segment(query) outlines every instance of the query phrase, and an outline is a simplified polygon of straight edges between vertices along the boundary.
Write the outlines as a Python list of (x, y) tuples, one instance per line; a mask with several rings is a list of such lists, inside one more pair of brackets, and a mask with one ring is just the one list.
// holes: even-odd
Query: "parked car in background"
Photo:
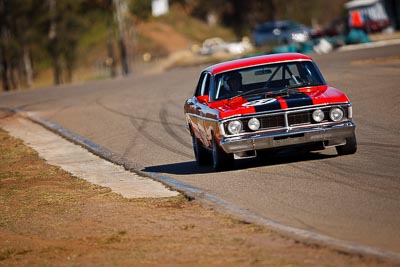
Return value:
[(256, 27), (253, 33), (253, 39), (255, 46), (274, 45), (286, 44), (296, 42), (304, 42), (310, 39), (311, 33), (311, 29), (303, 25), (290, 20), (278, 20), (264, 23), (257, 26)]
[(329, 147), (335, 147), (339, 155), (354, 154), (357, 149), (357, 145), (355, 133), (355, 124), (352, 120), (352, 106), (344, 92), (327, 85), (319, 70), (310, 57), (296, 53), (286, 53), (246, 58), (217, 64), (204, 69), (201, 74), (193, 96), (185, 101), (184, 110), (187, 129), (191, 135), (196, 162), (201, 166), (211, 162), (214, 170), (229, 169), (234, 161), (234, 155), (238, 158), (244, 158), (255, 157), (260, 152), (294, 146), (320, 150)]

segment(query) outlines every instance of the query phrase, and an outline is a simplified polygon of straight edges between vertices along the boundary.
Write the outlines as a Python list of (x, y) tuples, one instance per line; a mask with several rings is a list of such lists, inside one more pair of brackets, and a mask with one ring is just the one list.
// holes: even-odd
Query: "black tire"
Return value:
[(224, 151), (223, 150), (218, 144), (216, 141), (215, 137), (213, 137), (212, 158), (212, 165), (214, 170), (216, 171), (220, 171), (229, 169), (232, 167), (234, 159), (233, 154), (229, 154)]
[(196, 162), (199, 166), (203, 166), (208, 164), (210, 161), (210, 156), (207, 150), (201, 145), (199, 141), (195, 136), (193, 133), (192, 136), (193, 149)]
[(336, 146), (336, 150), (339, 156), (340, 155), (348, 155), (356, 153), (357, 149), (357, 142), (355, 134), (354, 135), (348, 138), (346, 138), (346, 144), (342, 146)]

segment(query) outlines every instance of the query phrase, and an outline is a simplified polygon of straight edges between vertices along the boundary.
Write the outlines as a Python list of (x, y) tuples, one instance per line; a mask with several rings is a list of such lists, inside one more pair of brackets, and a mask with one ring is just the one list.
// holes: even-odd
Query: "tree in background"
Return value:
[[(54, 84), (58, 85), (64, 82), (64, 77), (67, 82), (72, 82), (72, 73), (75, 67), (76, 56), (76, 52), (78, 41), (83, 31), (84, 23), (84, 14), (81, 14), (81, 9), (83, 0), (65, 1), (47, 0), (47, 6), (48, 10), (47, 15), (44, 20), (44, 29), (47, 30), (47, 41), (46, 48), (52, 60)], [(66, 69), (66, 75), (63, 75), (63, 69)]]
[(8, 10), (7, 11), (7, 6), (5, 2), (5, 0), (0, 0), (0, 68), (3, 87), (5, 91), (11, 90), (10, 89), (10, 87), (8, 75), (8, 60), (6, 52), (9, 45), (9, 39), (8, 35), (9, 29), (8, 20), (6, 14)]
[(1, 72), (2, 82), (4, 90), (9, 90), (12, 88), (18, 88), (23, 86), (30, 87), (33, 79), (33, 70), (31, 56), (32, 44), (37, 38), (37, 32), (34, 27), (37, 17), (32, 14), (35, 7), (33, 1), (26, 0), (22, 5), (19, 1), (0, 0), (0, 52)]
[[(44, 1), (32, 0), (0, 0), (0, 56), (2, 84), (4, 90), (9, 90), (14, 88), (27, 87), (31, 87), (34, 74), (34, 66), (33, 62), (36, 54), (43, 55), (43, 51), (47, 51), (51, 58), (55, 84), (61, 84), (64, 80), (70, 82), (72, 79), (72, 74), (75, 67), (77, 44), (82, 32), (84, 17), (80, 10), (83, 0), (76, 0), (72, 1), (62, 0), (48, 0)], [(63, 74), (63, 69), (67, 70), (64, 78)]]
[(115, 19), (116, 23), (117, 35), (119, 49), (120, 53), (120, 57), (122, 74), (126, 75), (130, 74), (130, 71), (128, 59), (128, 52), (126, 47), (127, 25), (126, 15), (128, 14), (129, 6), (126, 0), (113, 0), (114, 14)]
[(109, 70), (110, 77), (114, 77), (117, 75), (116, 64), (117, 60), (115, 54), (114, 44), (115, 26), (113, 17), (114, 9), (113, 0), (87, 0), (86, 3), (86, 9), (89, 10), (97, 9), (101, 11), (104, 15), (104, 20), (106, 21), (107, 35), (107, 58), (104, 63), (105, 63), (105, 67)]
[(110, 71), (110, 76), (115, 77), (117, 73), (116, 68), (116, 64), (117, 60), (115, 54), (114, 48), (115, 38), (117, 39), (117, 44), (120, 57), (121, 69), (122, 75), (130, 75), (129, 56), (129, 52), (127, 48), (126, 39), (128, 29), (126, 18), (126, 16), (129, 12), (129, 2), (126, 0), (86, 0), (88, 6), (102, 10), (104, 12), (107, 28), (107, 52), (108, 56), (106, 60), (106, 65)]
[(152, 0), (131, 0), (129, 4), (129, 9), (130, 11), (137, 19), (145, 21), (149, 19), (152, 14)]
[(269, 20), (273, 20), (278, 18), (278, 9), (283, 1), (271, 0), (249, 0), (245, 1), (239, 0), (217, 0), (213, 1), (201, 0), (177, 0), (173, 1), (185, 6), (189, 4), (192, 15), (201, 19), (206, 20), (211, 14), (215, 15), (220, 23), (225, 26), (233, 29), (235, 33), (239, 38), (249, 33), (251, 29), (257, 24)]

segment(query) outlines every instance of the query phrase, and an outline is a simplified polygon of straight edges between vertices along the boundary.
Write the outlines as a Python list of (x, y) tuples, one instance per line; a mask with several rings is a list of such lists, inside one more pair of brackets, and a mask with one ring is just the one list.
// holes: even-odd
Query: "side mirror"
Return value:
[(208, 104), (208, 100), (209, 96), (207, 95), (201, 95), (203, 96), (198, 96), (197, 99), (200, 103), (207, 104)]

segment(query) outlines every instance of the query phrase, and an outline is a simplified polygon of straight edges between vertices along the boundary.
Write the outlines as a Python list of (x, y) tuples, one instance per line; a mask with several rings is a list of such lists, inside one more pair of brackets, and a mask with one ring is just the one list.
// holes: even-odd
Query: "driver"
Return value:
[(242, 77), (240, 73), (238, 72), (234, 72), (227, 75), (223, 78), (224, 80), (224, 85), (223, 89), (221, 93), (221, 96), (225, 98), (230, 97), (237, 95), (241, 88), (242, 84)]

